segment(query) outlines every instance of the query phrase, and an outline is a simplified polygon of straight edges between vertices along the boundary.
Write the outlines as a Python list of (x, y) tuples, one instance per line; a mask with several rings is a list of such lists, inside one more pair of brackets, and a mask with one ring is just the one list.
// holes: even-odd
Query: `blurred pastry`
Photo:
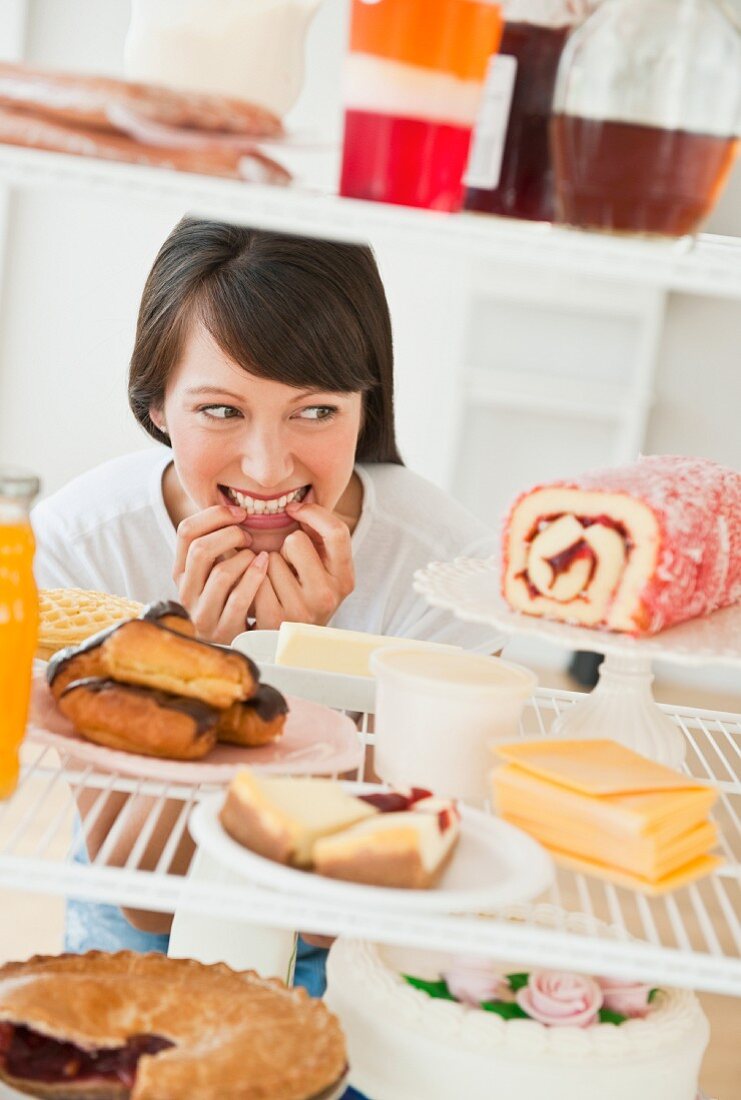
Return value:
[(251, 660), (239, 652), (188, 637), (147, 620), (135, 619), (123, 624), (104, 639), (100, 650), (106, 676), (121, 682), (144, 686), (197, 699), (219, 708), (225, 708), (238, 701), (245, 701), (256, 692), (260, 672)]
[(140, 614), (139, 618), (156, 623), (166, 628), (190, 637), (196, 637), (196, 630), (186, 609), (178, 602), (167, 600), (162, 600), (147, 605)]
[(253, 972), (238, 972), (221, 963), (209, 964), (151, 953), (90, 951), (84, 954), (39, 956), (0, 968), (0, 1079), (30, 1095), (65, 1100), (286, 1100), (307, 1100), (336, 1091), (348, 1065), (344, 1039), (337, 1020), (320, 1000), (310, 998), (304, 989), (290, 989), (276, 979), (265, 979)]
[(669, 455), (645, 456), (633, 465), (588, 473), (572, 480), (541, 485), (519, 496), (505, 523), (502, 569), (502, 594), (514, 610), (586, 627), (597, 627), (639, 635), (650, 634), (741, 601), (741, 473), (705, 459)]
[(100, 648), (104, 640), (116, 627), (114, 626), (95, 634), (79, 645), (66, 647), (58, 651), (50, 658), (46, 671), (46, 678), (54, 697), (58, 700), (64, 690), (74, 681), (96, 677), (106, 677), (105, 668), (102, 660)]
[(376, 808), (347, 793), (334, 780), (302, 778), (276, 778), (259, 776), (247, 768), (242, 768), (231, 782), (220, 816), (221, 823), (230, 836), (249, 849), (274, 861), (308, 868), (312, 862), (314, 845), (319, 837), (336, 832), (379, 812)]
[(218, 710), (196, 699), (181, 697), (139, 686), (121, 684), (109, 679), (92, 678), (74, 681), (61, 694), (58, 700), (59, 708), (84, 738), (109, 748), (151, 756), (187, 760), (201, 759), (214, 747), (220, 714)]
[(250, 699), (241, 703), (236, 703), (221, 713), (217, 734), (219, 741), (250, 747), (260, 746), (275, 740), (282, 734), (288, 711), (288, 706), (282, 694), (270, 685), (260, 684), (255, 695)]
[(424, 889), (436, 885), (454, 851), (459, 836), (459, 815), (450, 800), (427, 798), (416, 802), (407, 811), (383, 813), (333, 835), (318, 839), (314, 847), (314, 868), (317, 873), (334, 879), (389, 888)]
[(36, 655), (45, 661), (59, 650), (68, 646), (77, 645), (98, 632), (119, 622), (136, 617), (144, 609), (142, 604), (126, 598), (102, 592), (72, 588), (60, 588), (39, 590), (39, 635)]

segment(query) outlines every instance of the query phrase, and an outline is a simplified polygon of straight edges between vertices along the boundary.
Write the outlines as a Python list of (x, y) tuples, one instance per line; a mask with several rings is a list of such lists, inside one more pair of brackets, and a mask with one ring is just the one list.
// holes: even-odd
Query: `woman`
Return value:
[[(381, 280), (370, 249), (184, 218), (158, 253), (143, 293), (129, 378), (129, 401), (137, 420), (161, 446), (119, 458), (83, 475), (37, 506), (32, 516), (38, 544), (35, 575), (40, 586), (98, 589), (144, 601), (175, 597), (187, 607), (202, 637), (226, 644), (246, 628), (277, 628), (284, 619), (455, 644), (488, 654), (499, 646), (490, 628), (456, 621), (446, 612), (430, 608), (412, 589), (413, 572), (433, 559), (489, 555), (495, 548), (491, 532), (445, 493), (403, 466), (396, 444), (393, 417), (393, 363), (390, 318)], [(69, 903), (67, 948), (166, 950), (170, 916), (129, 911), (129, 924), (114, 907)], [(126, 796), (112, 797), (86, 838), (90, 852), (99, 850)], [(167, 807), (142, 860), (152, 866), (171, 827), (173, 815)], [(111, 853), (111, 862), (124, 861), (136, 837), (136, 811), (129, 828)], [(313, 983), (305, 976), (306, 950), (296, 978), (321, 992), (320, 957)], [(192, 850), (182, 844), (175, 867), (186, 869)]]

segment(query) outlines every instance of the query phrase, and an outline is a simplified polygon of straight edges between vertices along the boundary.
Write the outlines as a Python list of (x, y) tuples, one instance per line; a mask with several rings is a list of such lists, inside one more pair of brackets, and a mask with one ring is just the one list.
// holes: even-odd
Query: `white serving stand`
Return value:
[(458, 558), (451, 563), (434, 563), (416, 573), (414, 587), (432, 605), (450, 610), (460, 619), (485, 623), (505, 633), (549, 641), (564, 648), (604, 654), (597, 685), (586, 699), (565, 711), (552, 725), (548, 736), (566, 739), (610, 738), (673, 768), (682, 767), (687, 743), (678, 725), (656, 704), (651, 691), (653, 661), (664, 660), (687, 667), (720, 663), (741, 669), (741, 604), (669, 629), (649, 638), (639, 638), (545, 620), (513, 611), (500, 596), (499, 560)]

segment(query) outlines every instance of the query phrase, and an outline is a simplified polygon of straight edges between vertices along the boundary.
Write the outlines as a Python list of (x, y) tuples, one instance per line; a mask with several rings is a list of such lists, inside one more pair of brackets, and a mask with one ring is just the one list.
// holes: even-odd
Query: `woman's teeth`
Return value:
[(244, 508), (249, 515), (260, 515), (264, 514), (275, 515), (284, 512), (286, 505), (291, 502), (303, 500), (309, 490), (310, 486), (304, 486), (286, 495), (269, 500), (257, 499), (229, 487), (222, 487), (225, 493), (232, 502)]

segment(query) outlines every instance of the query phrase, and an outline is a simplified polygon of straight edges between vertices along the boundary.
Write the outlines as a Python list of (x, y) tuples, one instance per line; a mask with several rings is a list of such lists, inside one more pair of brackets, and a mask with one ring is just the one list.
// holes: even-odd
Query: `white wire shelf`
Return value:
[(717, 297), (741, 298), (741, 239), (703, 234), (694, 240), (643, 241), (488, 216), (465, 214), (447, 215), (436, 212), (347, 199), (307, 187), (269, 187), (178, 172), (0, 145), (0, 183), (26, 187), (48, 187), (90, 191), (128, 201), (176, 201), (195, 214), (279, 231), (347, 241), (387, 242), (411, 250), (432, 250), (438, 255), (457, 255), (526, 267), (531, 266)]
[[(352, 905), (264, 889), (237, 880), (221, 883), (187, 880), (168, 871), (194, 803), (215, 788), (170, 785), (77, 769), (69, 758), (58, 758), (52, 749), (26, 745), (24, 752), (28, 758), (17, 793), (0, 806), (0, 886), (25, 891), (64, 895), (166, 912), (180, 909), (221, 919), (444, 950), (455, 940), (462, 951), (527, 962), (532, 965), (601, 973), (733, 995), (741, 994), (741, 715), (665, 707), (688, 741), (686, 769), (698, 778), (713, 781), (720, 793), (717, 816), (723, 835), (721, 849), (726, 861), (715, 875), (665, 897), (652, 899), (586, 876), (562, 871), (550, 893), (541, 899), (567, 910), (583, 912), (620, 929), (621, 935), (613, 941), (517, 922), (470, 916), (442, 916), (361, 912)], [(126, 866), (105, 866), (135, 804), (129, 799), (116, 817), (103, 848), (90, 866), (73, 862), (72, 822), (75, 816), (75, 796), (89, 791), (84, 830), (91, 829), (114, 792), (126, 792), (151, 801)], [(552, 720), (581, 697), (576, 693), (539, 689), (526, 711), (522, 730), (528, 737), (546, 733)], [(175, 827), (156, 867), (146, 871), (137, 867), (161, 808), (167, 798), (182, 803)], [(362, 729), (366, 745), (374, 739)]]

